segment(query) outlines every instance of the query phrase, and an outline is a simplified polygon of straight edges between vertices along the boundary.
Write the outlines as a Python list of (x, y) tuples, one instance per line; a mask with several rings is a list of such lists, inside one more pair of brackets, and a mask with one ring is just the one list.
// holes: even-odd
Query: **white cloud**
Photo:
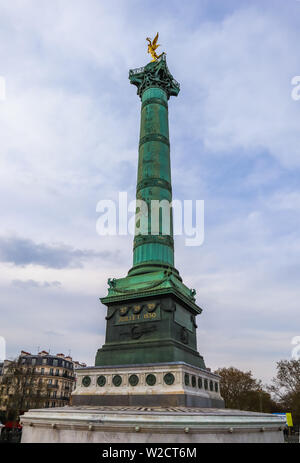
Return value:
[[(212, 2), (192, 2), (189, 8), (181, 2), (157, 6), (153, 19), (153, 5), (132, 1), (26, 1), (16, 0), (12, 3), (0, 1), (0, 40), (7, 45), (0, 50), (1, 75), (5, 76), (7, 99), (0, 103), (0, 192), (3, 236), (17, 235), (41, 243), (62, 242), (76, 249), (92, 249), (97, 252), (121, 250), (113, 262), (85, 262), (83, 269), (48, 269), (35, 265), (21, 268), (1, 263), (0, 268), (2, 330), (10, 353), (40, 345), (47, 349), (49, 343), (55, 351), (74, 350), (78, 360), (92, 362), (95, 351), (104, 341), (105, 311), (97, 299), (105, 294), (107, 278), (124, 276), (131, 265), (131, 237), (101, 238), (96, 234), (96, 204), (101, 199), (117, 198), (118, 191), (128, 190), (133, 197), (135, 188), (140, 105), (135, 89), (128, 83), (128, 69), (147, 63), (145, 37), (159, 31), (171, 71), (182, 85), (179, 97), (170, 101), (170, 124), (174, 189), (187, 198), (206, 199), (208, 217), (205, 242), (199, 249), (182, 248), (181, 240), (177, 241), (176, 260), (185, 282), (196, 289), (199, 304), (205, 309), (198, 321), (200, 349), (210, 367), (234, 365), (242, 368), (253, 368), (257, 375), (271, 377), (275, 361), (289, 354), (289, 336), (297, 335), (299, 294), (297, 277), (300, 245), (295, 224), (290, 215), (298, 211), (299, 190), (281, 174), (299, 168), (299, 103), (291, 99), (291, 78), (299, 73), (299, 62), (295, 49), (298, 38), (297, 18), (261, 6), (241, 8), (239, 3), (224, 17), (224, 6), (207, 17), (206, 7)], [(11, 284), (13, 280), (38, 282), (24, 294), (24, 289)], [(45, 298), (44, 282), (61, 282), (60, 288), (53, 286)], [(256, 161), (255, 168), (244, 163), (240, 178), (238, 169), (244, 160)], [(210, 173), (219, 169), (224, 166), (218, 178)]]
[(182, 105), (182, 118), (189, 111), (190, 132), (192, 135), (204, 140), (204, 144), (209, 150), (219, 152), (228, 152), (234, 149), (239, 149), (242, 155), (251, 155), (262, 149), (267, 151), (287, 167), (300, 166), (300, 137), (298, 126), (300, 107), (291, 98), (290, 78), (296, 70), (298, 65), (295, 49), (295, 33), (288, 24), (258, 8), (248, 8), (233, 13), (221, 22), (200, 24), (198, 29), (191, 33), (179, 45), (180, 64), (178, 67), (189, 93), (186, 103)]

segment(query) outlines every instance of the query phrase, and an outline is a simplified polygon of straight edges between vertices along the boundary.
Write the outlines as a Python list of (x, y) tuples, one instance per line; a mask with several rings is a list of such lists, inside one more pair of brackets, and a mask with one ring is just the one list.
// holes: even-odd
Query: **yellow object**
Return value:
[(293, 425), (292, 414), (290, 413), (286, 413), (287, 423), (287, 424), (289, 427), (293, 427)]
[(158, 31), (153, 41), (148, 37), (145, 39), (149, 42), (148, 49), (148, 53), (150, 53), (152, 57), (152, 62), (155, 62), (164, 54), (162, 53), (159, 55), (156, 54), (156, 50), (160, 45), (161, 44), (157, 44), (159, 34)]

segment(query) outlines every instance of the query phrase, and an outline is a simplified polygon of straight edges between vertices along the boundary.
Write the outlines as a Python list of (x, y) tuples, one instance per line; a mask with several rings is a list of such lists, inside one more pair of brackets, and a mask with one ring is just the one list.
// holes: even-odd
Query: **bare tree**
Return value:
[(263, 387), (261, 381), (254, 378), (251, 371), (244, 372), (234, 367), (223, 368), (216, 371), (221, 377), (220, 388), (221, 394), (224, 399), (226, 408), (263, 412), (274, 412), (279, 410), (278, 405), (272, 400), (271, 396)]
[(39, 408), (43, 406), (47, 397), (47, 386), (39, 374), (35, 372), (35, 369), (21, 363), (21, 359), (16, 359), (18, 360), (11, 361), (6, 368), (0, 384), (0, 407), (4, 412), (6, 420), (14, 421), (19, 419), (19, 416), (30, 408)]
[(294, 360), (282, 360), (277, 363), (277, 373), (275, 378), (273, 378), (272, 382), (268, 389), (278, 400), (285, 411), (293, 413), (294, 422), (300, 424), (300, 360)]

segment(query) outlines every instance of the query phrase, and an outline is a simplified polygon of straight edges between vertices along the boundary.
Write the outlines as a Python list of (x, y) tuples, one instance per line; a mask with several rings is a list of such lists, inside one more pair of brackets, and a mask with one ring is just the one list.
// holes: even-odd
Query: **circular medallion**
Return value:
[(128, 306), (124, 306), (119, 308), (119, 312), (120, 316), (126, 316), (128, 312), (130, 307)]
[(146, 305), (147, 311), (151, 313), (152, 312), (156, 309), (157, 305), (157, 303), (149, 303)]
[(203, 383), (202, 378), (199, 377), (198, 380), (198, 388), (202, 389), (201, 388), (203, 387)]
[(168, 373), (164, 375), (164, 382), (168, 385), (172, 385), (174, 383), (175, 379), (174, 375), (172, 373)]
[(84, 376), (82, 380), (82, 385), (85, 387), (89, 387), (91, 383), (91, 378), (88, 376)]
[(186, 373), (185, 372), (184, 379), (185, 385), (188, 386), (190, 382), (189, 375)]
[(138, 376), (134, 374), (129, 377), (129, 382), (131, 386), (136, 386), (138, 384), (139, 380)]
[(193, 375), (191, 379), (192, 387), (196, 387), (196, 377), (194, 376)]
[(154, 386), (156, 382), (156, 378), (155, 375), (151, 374), (148, 374), (146, 378), (146, 383), (150, 386)]
[(134, 305), (133, 308), (133, 312), (134, 314), (138, 314), (140, 313), (142, 309), (142, 305), (141, 304), (139, 305)]
[(112, 381), (114, 385), (114, 386), (119, 387), (121, 385), (122, 381), (122, 379), (120, 375), (115, 375), (117, 376), (114, 376)]
[(106, 382), (106, 380), (105, 376), (101, 375), (100, 375), (97, 380), (97, 382), (98, 386), (102, 387), (105, 386)]

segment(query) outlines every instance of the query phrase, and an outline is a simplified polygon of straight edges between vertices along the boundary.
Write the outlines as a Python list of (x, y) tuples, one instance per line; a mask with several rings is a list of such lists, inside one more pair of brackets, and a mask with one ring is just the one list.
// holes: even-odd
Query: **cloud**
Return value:
[(44, 267), (57, 269), (82, 267), (84, 261), (96, 258), (106, 259), (112, 257), (113, 253), (109, 251), (98, 252), (91, 250), (85, 250), (75, 249), (70, 246), (62, 244), (54, 244), (36, 243), (30, 239), (14, 237), (0, 237), (0, 261), (3, 262), (11, 263), (17, 266), (38, 265)]
[[(291, 99), (291, 78), (300, 72), (296, 46), (299, 34), (299, 2), (290, 1), (285, 9), (275, 0), (258, 1), (230, 0), (225, 2), (198, 0), (145, 3), (134, 0), (102, 2), (96, 0), (0, 2), (0, 40), (7, 45), (0, 50), (1, 73), (6, 79), (6, 100), (0, 103), (0, 189), (2, 238), (0, 237), (1, 334), (6, 336), (9, 353), (33, 349), (39, 345), (56, 352), (72, 350), (80, 360), (93, 363), (95, 350), (103, 343), (105, 331), (105, 307), (99, 306), (99, 296), (106, 295), (106, 278), (124, 276), (132, 262), (132, 237), (99, 237), (96, 233), (96, 205), (100, 199), (116, 199), (119, 191), (127, 191), (134, 198), (137, 166), (140, 104), (134, 87), (129, 85), (128, 70), (148, 63), (145, 38), (159, 31), (162, 50), (166, 50), (169, 69), (181, 85), (180, 96), (169, 101), (173, 191), (178, 199), (205, 199), (205, 243), (199, 249), (183, 248), (179, 236), (175, 249), (176, 264), (186, 284), (197, 289), (197, 300), (204, 310), (199, 319), (199, 347), (209, 367), (235, 365), (269, 377), (277, 359), (290, 356), (290, 338), (299, 327), (299, 210), (299, 119), (300, 103)], [(22, 237), (12, 237), (15, 229)]]
[(1, 294), (0, 305), (0, 335), (6, 339), (8, 356), (15, 356), (22, 349), (32, 352), (36, 352), (38, 347), (46, 350), (50, 349), (52, 353), (61, 352), (67, 353), (70, 349), (74, 358), (93, 364), (96, 351), (104, 343), (105, 333), (105, 323), (106, 308), (99, 303), (99, 295), (95, 286), (94, 293), (90, 295), (82, 292), (78, 281), (78, 290), (65, 291), (63, 287), (58, 290), (53, 289), (45, 294), (45, 287), (36, 287), (25, 293), (12, 285), (0, 285)]
[[(294, 48), (296, 41), (296, 30), (275, 14), (270, 14), (268, 9), (264, 12), (256, 6), (235, 10), (220, 21), (204, 21), (178, 44), (178, 52), (181, 57), (178, 67), (188, 94), (182, 106), (180, 119), (183, 122), (189, 104), (189, 136), (198, 138), (211, 153), (222, 153), (226, 155), (236, 149), (236, 155), (253, 156), (264, 149), (286, 167), (300, 166), (300, 134), (298, 128), (300, 105), (291, 99), (291, 78), (299, 68)], [(192, 61), (194, 70), (189, 69)], [(190, 104), (193, 97), (193, 105)]]
[(17, 280), (12, 280), (12, 285), (19, 288), (23, 289), (42, 288), (57, 288), (61, 287), (61, 283), (59, 281), (55, 281), (49, 282), (47, 281), (41, 282), (33, 280), (21, 280), (15, 279)]
[(48, 336), (60, 336), (58, 337), (64, 336), (64, 333), (59, 332), (55, 331), (44, 331), (44, 334)]
[(298, 215), (299, 215), (300, 205), (300, 191), (282, 191), (284, 192), (279, 192), (275, 194), (271, 199), (270, 197), (270, 205), (269, 203), (270, 208), (276, 209), (279, 210), (283, 210), (293, 212)]

